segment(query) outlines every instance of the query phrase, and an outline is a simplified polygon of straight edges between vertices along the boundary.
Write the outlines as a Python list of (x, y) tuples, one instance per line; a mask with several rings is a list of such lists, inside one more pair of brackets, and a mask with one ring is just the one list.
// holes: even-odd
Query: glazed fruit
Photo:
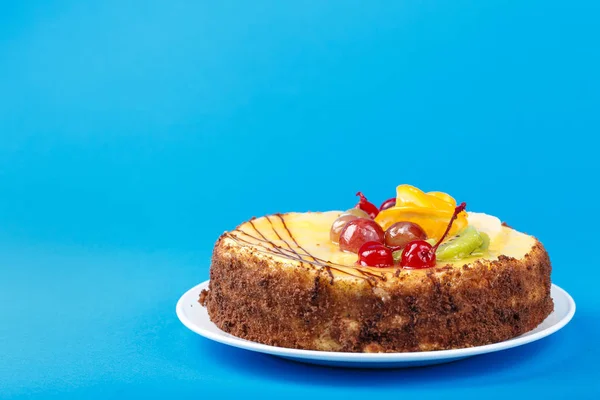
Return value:
[(474, 227), (469, 226), (458, 235), (450, 240), (439, 246), (436, 252), (437, 259), (444, 261), (456, 260), (469, 256), (472, 252), (476, 250), (483, 244), (484, 240), (478, 231)]
[(483, 256), (488, 249), (490, 244), (490, 238), (488, 234), (484, 232), (479, 232), (483, 241), (482, 245), (470, 254), (472, 256)]
[(363, 244), (358, 251), (358, 264), (362, 266), (379, 267), (388, 267), (393, 265), (394, 260), (392, 254), (392, 250), (378, 242), (371, 241)]
[(401, 221), (395, 223), (385, 231), (385, 235), (384, 242), (386, 246), (396, 249), (400, 249), (406, 246), (410, 242), (416, 240), (423, 240), (427, 239), (427, 236), (423, 229), (417, 224), (406, 221)]
[(379, 211), (382, 211), (395, 206), (396, 204), (396, 199), (395, 197), (387, 200), (382, 203), (379, 209)]
[(357, 217), (364, 218), (371, 218), (369, 214), (363, 210), (359, 208), (352, 208), (341, 214), (344, 215), (353, 215)]
[(455, 207), (452, 217), (449, 222), (445, 231), (437, 243), (433, 246), (426, 241), (422, 240), (418, 240), (408, 243), (402, 252), (401, 261), (402, 266), (409, 269), (416, 269), (429, 268), (435, 266), (436, 262), (436, 251), (451, 229), (454, 221), (460, 213), (464, 212), (467, 203), (463, 202), (459, 206)]
[(380, 243), (384, 243), (384, 232), (380, 226), (371, 219), (358, 218), (350, 221), (345, 224), (340, 233), (339, 244), (341, 250), (350, 252), (357, 253), (362, 245), (367, 242), (374, 241)]
[(403, 251), (401, 250), (394, 250), (392, 254), (394, 262), (395, 263), (400, 263)]
[(335, 220), (332, 225), (330, 231), (330, 240), (335, 243), (339, 243), (339, 238), (343, 227), (350, 221), (359, 218), (358, 216), (349, 214), (343, 214)]
[(423, 240), (416, 240), (408, 243), (402, 252), (401, 261), (402, 268), (415, 269), (430, 268), (436, 265), (436, 257), (434, 248), (427, 242)]
[(356, 192), (358, 193), (355, 195), (360, 197), (359, 203), (355, 207), (358, 208), (366, 212), (371, 218), (375, 218), (378, 215), (379, 211), (378, 207), (373, 204), (374, 203), (369, 202), (365, 196), (360, 192)]
[[(395, 223), (401, 221), (409, 221), (418, 224), (426, 233), (428, 238), (439, 240), (443, 234), (456, 206), (456, 201), (450, 196), (444, 193), (438, 192), (430, 192), (426, 193), (413, 186), (407, 185), (399, 185), (396, 190), (397, 194), (395, 205), (379, 212), (375, 220), (386, 230)], [(464, 212), (457, 216), (448, 235), (452, 236), (463, 229), (468, 225), (467, 218), (467, 214)]]

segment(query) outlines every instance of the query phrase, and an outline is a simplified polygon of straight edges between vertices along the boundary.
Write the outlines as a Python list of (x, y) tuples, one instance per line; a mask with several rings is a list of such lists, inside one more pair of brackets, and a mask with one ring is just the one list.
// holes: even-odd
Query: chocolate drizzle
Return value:
[[(297, 240), (286, 223), (284, 214), (274, 214), (280, 221), (284, 229), (285, 233), (279, 231), (269, 216), (264, 217), (268, 222), (276, 237), (285, 246), (281, 246), (266, 237), (264, 233), (260, 231), (252, 220), (248, 221), (249, 225), (253, 228), (257, 235), (251, 233), (238, 227), (232, 232), (225, 235), (238, 243), (255, 247), (259, 251), (267, 254), (271, 253), (287, 259), (299, 262), (302, 266), (307, 265), (311, 268), (322, 270), (326, 272), (330, 279), (330, 283), (333, 283), (334, 279), (333, 271), (350, 276), (366, 280), (372, 286), (378, 280), (387, 280), (385, 272), (376, 273), (359, 266), (353, 267), (346, 265), (332, 262), (315, 256), (305, 249)], [(242, 235), (249, 239), (243, 239)], [(289, 237), (289, 239), (283, 238), (285, 236)]]
[[(330, 282), (332, 285), (334, 278), (333, 274), (331, 270), (331, 266), (322, 262), (322, 261), (311, 254), (299, 244), (292, 234), (288, 227), (282, 214), (278, 213), (274, 215), (276, 215), (280, 220), (289, 237), (291, 238), (296, 246), (303, 251), (311, 258), (313, 259), (315, 263), (326, 270), (326, 271), (330, 277)], [(270, 224), (273, 230), (279, 238), (281, 238), (279, 234), (275, 228), (269, 217), (266, 217)], [(288, 243), (284, 241), (284, 243)]]

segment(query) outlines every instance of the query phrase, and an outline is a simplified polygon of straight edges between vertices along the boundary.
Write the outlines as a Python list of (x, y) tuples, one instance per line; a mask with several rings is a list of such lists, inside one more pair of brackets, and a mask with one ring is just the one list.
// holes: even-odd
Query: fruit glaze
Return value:
[[(442, 260), (457, 260), (473, 254), (483, 253), (489, 244), (487, 235), (467, 225), (466, 202), (456, 206), (456, 201), (449, 195), (439, 192), (425, 193), (411, 185), (399, 185), (397, 189), (397, 196), (385, 201), (379, 208), (369, 201), (361, 192), (356, 193), (360, 200), (356, 207), (343, 213), (333, 222), (330, 232), (331, 242), (339, 244), (340, 250), (358, 254), (357, 264), (362, 266), (386, 268), (395, 266), (407, 269), (421, 269), (435, 267), (438, 258)], [(452, 238), (444, 243), (447, 236)]]

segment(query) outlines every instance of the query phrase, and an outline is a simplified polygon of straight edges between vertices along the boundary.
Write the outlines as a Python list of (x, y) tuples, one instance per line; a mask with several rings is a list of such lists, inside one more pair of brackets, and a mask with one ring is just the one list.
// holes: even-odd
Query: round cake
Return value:
[[(362, 352), (413, 352), (471, 347), (503, 341), (515, 337), (535, 328), (552, 312), (550, 262), (547, 252), (537, 239), (502, 224), (498, 218), (484, 214), (464, 211), (446, 194), (421, 192), (407, 185), (399, 185), (396, 199), (389, 199), (379, 210), (362, 197), (355, 210), (276, 214), (253, 219), (222, 235), (215, 245), (211, 264), (209, 289), (201, 293), (199, 302), (206, 306), (211, 320), (222, 330), (240, 338), (281, 347), (327, 351)], [(406, 226), (414, 230), (406, 240)], [(405, 236), (394, 236), (394, 228)]]

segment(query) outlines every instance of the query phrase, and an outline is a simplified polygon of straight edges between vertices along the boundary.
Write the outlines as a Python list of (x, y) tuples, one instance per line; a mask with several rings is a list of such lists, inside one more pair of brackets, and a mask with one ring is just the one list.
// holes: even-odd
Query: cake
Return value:
[(199, 302), (206, 307), (210, 318), (220, 329), (240, 338), (279, 347), (340, 352), (413, 352), (463, 348), (500, 342), (520, 335), (535, 328), (552, 312), (550, 259), (543, 246), (536, 238), (513, 229), (491, 215), (466, 211), (464, 203), (458, 206), (451, 196), (437, 192), (425, 193), (410, 185), (399, 185), (395, 197), (376, 207), (363, 196), (355, 208), (345, 211), (312, 212), (276, 214), (252, 219), (221, 235), (215, 245), (211, 264), (209, 288), (201, 293)]

